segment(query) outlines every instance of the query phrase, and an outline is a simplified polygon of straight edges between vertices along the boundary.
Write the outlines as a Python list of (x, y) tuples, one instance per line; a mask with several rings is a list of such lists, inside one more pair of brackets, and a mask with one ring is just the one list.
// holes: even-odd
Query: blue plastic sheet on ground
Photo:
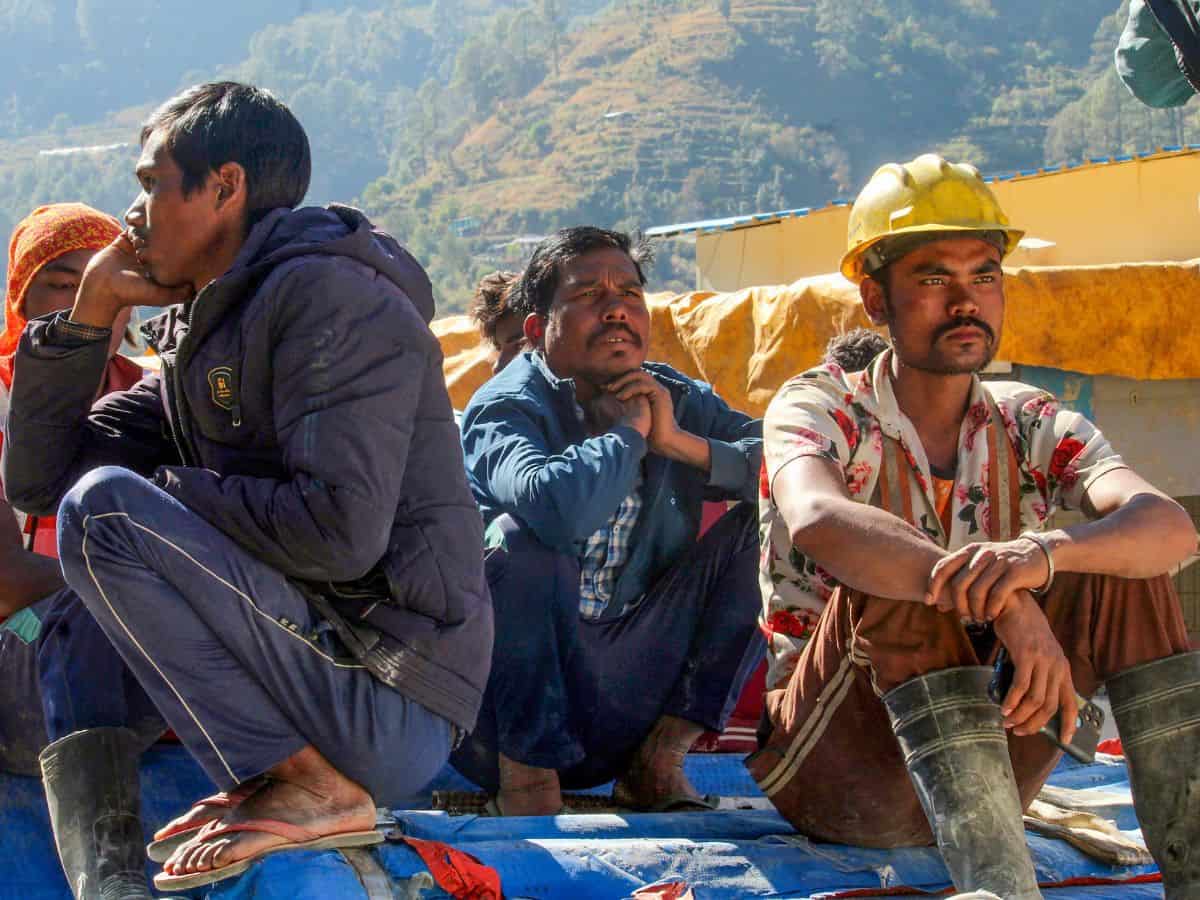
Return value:
[[(949, 886), (945, 869), (935, 850), (922, 848), (887, 851), (814, 844), (797, 835), (773, 810), (757, 810), (647, 815), (598, 815), (511, 819), (447, 816), (442, 813), (416, 809), (396, 812), (398, 831), (410, 836), (455, 844), (500, 871), (508, 900), (568, 898), (575, 900), (623, 900), (639, 887), (677, 879), (690, 883), (698, 900), (762, 897), (809, 900), (852, 890), (874, 890), (903, 885), (937, 892)], [(56, 858), (39, 781), (0, 774), (0, 828), (5, 852), (0, 859), (0, 900), (69, 900), (70, 895)], [(267, 857), (241, 877), (189, 895), (220, 900), (306, 900), (366, 897), (356, 874), (344, 857), (335, 852), (295, 851)], [(167, 747), (149, 752), (143, 770), (144, 815), (148, 832), (213, 788), (181, 748)], [(1052, 776), (1050, 785), (1092, 792), (1123, 829), (1135, 829), (1124, 765), (1104, 761), (1087, 767), (1065, 762)], [(1153, 871), (1152, 867), (1111, 869), (1098, 864), (1061, 842), (1030, 835), (1029, 842), (1043, 884), (1090, 878), (1125, 879)], [(753, 797), (759, 792), (736, 756), (689, 756), (687, 771), (700, 792)], [(372, 852), (396, 885), (396, 896), (435, 899), (448, 896), (430, 885), (419, 857), (403, 843), (390, 843)], [(1163, 897), (1160, 885), (1117, 884), (1048, 889), (1047, 900), (1139, 900)], [(455, 773), (446, 772), (432, 786), (440, 790), (470, 790), (473, 786)]]

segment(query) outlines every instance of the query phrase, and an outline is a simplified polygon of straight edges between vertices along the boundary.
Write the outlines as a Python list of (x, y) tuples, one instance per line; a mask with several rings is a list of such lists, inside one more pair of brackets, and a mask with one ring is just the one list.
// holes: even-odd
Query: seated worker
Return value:
[[(163, 890), (188, 889), (235, 875), (264, 853), (291, 847), (350, 846), (376, 842), (376, 805), (398, 806), (442, 768), (458, 735), (472, 727), (486, 681), (493, 631), (482, 566), (483, 526), (468, 487), (436, 342), (428, 327), (434, 302), (426, 273), (398, 244), (349, 207), (293, 209), (307, 190), (311, 162), (306, 132), (282, 103), (254, 87), (223, 81), (190, 88), (155, 110), (143, 128), (136, 174), (142, 190), (126, 214), (127, 231), (87, 265), (71, 312), (29, 324), (17, 350), (3, 476), (13, 505), (39, 516), (58, 510), (59, 549), (65, 575), (176, 734), (226, 796), (199, 804), (159, 833), (158, 858), (175, 845), (154, 883)], [(150, 324), (163, 372), (89, 407), (106, 360), (113, 322), (130, 305), (163, 305), (183, 301)]]
[(524, 316), (513, 310), (510, 302), (511, 288), (518, 280), (518, 274), (510, 271), (497, 271), (486, 276), (478, 283), (469, 312), (479, 328), (481, 336), (492, 345), (497, 355), (493, 364), (493, 374), (499, 373), (523, 350), (528, 349), (524, 333)]
[(478, 728), (454, 757), (455, 766), (495, 795), (493, 813), (512, 815), (556, 814), (563, 805), (561, 789), (600, 785), (616, 777), (615, 802), (641, 810), (706, 807), (681, 770), (684, 756), (704, 729), (720, 731), (763, 648), (756, 630), (757, 515), (749, 501), (738, 505), (697, 542), (703, 499), (751, 500), (760, 463), (760, 422), (729, 408), (709, 386), (646, 358), (651, 323), (643, 294), (648, 250), (623, 234), (589, 226), (561, 230), (539, 244), (519, 282), (517, 301), (531, 347), (476, 392), (465, 412), (463, 435), (469, 480), (489, 527), (487, 574), (496, 617), (494, 660)]
[[(149, 898), (144, 869), (137, 776), (137, 758), (165, 729), (162, 719), (75, 593), (65, 586), (58, 561), (54, 517), (23, 517), (0, 499), (0, 617), (6, 624), (0, 635), (0, 769), (17, 774), (44, 775), (55, 837), (69, 885), (78, 897)], [(27, 320), (72, 307), (83, 271), (91, 258), (121, 234), (117, 220), (80, 203), (59, 203), (38, 208), (17, 225), (10, 242), (4, 330), (0, 335), (0, 420), (7, 412), (13, 357)], [(132, 387), (142, 376), (139, 366), (116, 354), (129, 311), (115, 326), (102, 375), (88, 382), (92, 397)], [(42, 753), (48, 742), (59, 742), (57, 751)], [(69, 756), (72, 766), (57, 764)]]
[[(858, 284), (870, 320), (889, 329), (892, 347), (858, 376), (827, 363), (791, 379), (778, 391), (765, 416), (763, 588), (772, 659), (767, 702), (774, 733), (747, 765), (768, 797), (800, 832), (814, 839), (879, 848), (937, 843), (958, 890), (987, 889), (1009, 900), (1039, 897), (1021, 817), (1060, 757), (1058, 749), (1038, 731), (1058, 712), (1065, 742), (1076, 730), (1077, 702), (1105, 682), (1127, 755), (1135, 804), (1148, 847), (1162, 870), (1167, 898), (1200, 897), (1200, 789), (1193, 761), (1200, 757), (1200, 655), (1190, 650), (1180, 606), (1167, 573), (1196, 548), (1196, 532), (1183, 509), (1130, 470), (1093, 424), (1036, 387), (978, 378), (999, 345), (1006, 307), (1001, 259), (1020, 240), (975, 169), (930, 155), (879, 168), (852, 208), (843, 274)], [(1011, 689), (996, 706), (987, 699), (992, 662), (1002, 645), (1016, 667)], [(1093, 521), (1047, 531), (1047, 519), (1057, 509), (1080, 509)]]

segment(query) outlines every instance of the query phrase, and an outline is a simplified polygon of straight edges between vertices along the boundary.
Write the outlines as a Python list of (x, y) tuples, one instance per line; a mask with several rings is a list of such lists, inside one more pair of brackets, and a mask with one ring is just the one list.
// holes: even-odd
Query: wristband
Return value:
[(1043, 596), (1050, 588), (1054, 580), (1056, 571), (1053, 557), (1048, 542), (1044, 536), (1035, 532), (1027, 531), (1020, 534), (1019, 537), (1030, 540), (1040, 548), (1048, 563), (1048, 575), (1044, 583), (1040, 587), (1030, 590), (1036, 596)]

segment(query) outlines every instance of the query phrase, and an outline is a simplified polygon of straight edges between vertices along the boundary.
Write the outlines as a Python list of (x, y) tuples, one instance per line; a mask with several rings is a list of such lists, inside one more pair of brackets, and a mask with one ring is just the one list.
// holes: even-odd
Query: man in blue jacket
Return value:
[[(157, 109), (143, 128), (137, 174), (142, 191), (126, 214), (127, 232), (88, 264), (72, 310), (30, 323), (19, 346), (5, 443), (4, 482), (14, 506), (39, 516), (59, 509), (59, 547), (65, 575), (169, 724), (222, 791), (170, 824), (152, 847), (166, 863), (155, 884), (168, 891), (191, 888), (237, 874), (264, 853), (289, 847), (346, 846), (376, 842), (375, 807), (399, 805), (436, 775), (460, 733), (473, 728), (491, 659), (492, 617), (483, 576), (483, 524), (468, 488), (436, 340), (428, 328), (434, 302), (426, 273), (407, 252), (350, 208), (295, 209), (307, 190), (311, 160), (305, 132), (284, 105), (257, 88), (225, 81), (191, 88)], [(92, 405), (115, 317), (130, 305), (166, 305), (181, 299), (147, 329), (162, 362), (162, 373)], [(51, 809), (68, 818), (89, 763), (70, 735), (48, 746), (42, 762)]]
[[(640, 810), (704, 807), (682, 771), (683, 757), (703, 729), (721, 729), (763, 647), (758, 631), (756, 483), (761, 459), (761, 423), (728, 407), (709, 387), (664, 365), (645, 362), (650, 322), (644, 295), (646, 250), (623, 234), (587, 226), (562, 230), (539, 244), (515, 291), (514, 304), (525, 313), (525, 334), (534, 350), (521, 355), (477, 392), (464, 414), (463, 435), (469, 481), (489, 526), (487, 572), (496, 618), (494, 662), (477, 731), (454, 758), (455, 765), (493, 793), (498, 815), (555, 814), (562, 806), (561, 788), (594, 786), (616, 777), (615, 801)], [(704, 499), (742, 501), (696, 543)]]

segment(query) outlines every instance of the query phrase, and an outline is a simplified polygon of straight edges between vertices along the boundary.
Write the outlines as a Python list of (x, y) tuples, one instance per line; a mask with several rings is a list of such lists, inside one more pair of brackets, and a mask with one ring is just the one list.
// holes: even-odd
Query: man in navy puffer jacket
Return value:
[[(33, 514), (59, 512), (59, 544), (65, 575), (176, 733), (227, 796), (198, 805), (160, 832), (156, 852), (167, 859), (157, 885), (181, 890), (235, 874), (264, 852), (285, 845), (340, 846), (375, 842), (375, 806), (400, 804), (437, 774), (459, 736), (474, 726), (491, 659), (492, 615), (483, 576), (481, 519), (468, 488), (437, 342), (427, 326), (434, 306), (428, 278), (415, 259), (353, 209), (294, 209), (308, 188), (309, 152), (305, 132), (285, 106), (256, 88), (228, 82), (196, 86), (164, 104), (145, 124), (137, 173), (142, 192), (126, 214), (127, 232), (88, 266), (72, 311), (30, 324), (17, 352), (3, 476), (12, 504)], [(117, 312), (127, 306), (176, 303), (147, 332), (162, 361), (162, 373), (90, 407)]]

